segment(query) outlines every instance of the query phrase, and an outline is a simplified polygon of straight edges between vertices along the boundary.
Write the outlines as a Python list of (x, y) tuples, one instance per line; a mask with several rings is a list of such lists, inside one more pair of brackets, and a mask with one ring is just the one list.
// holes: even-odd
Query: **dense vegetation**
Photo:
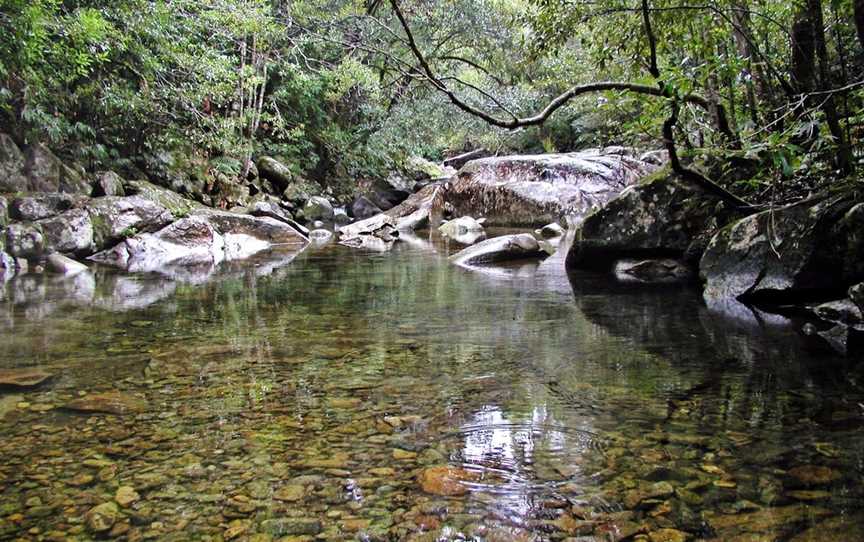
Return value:
[[(338, 194), (348, 194), (361, 180), (382, 176), (414, 155), (430, 158), (482, 146), (494, 151), (561, 151), (608, 144), (662, 145), (662, 126), (676, 113), (670, 127), (681, 153), (689, 157), (724, 156), (711, 175), (722, 180), (730, 166), (748, 162), (746, 181), (731, 188), (751, 196), (773, 193), (778, 186), (797, 187), (805, 172), (809, 184), (851, 174), (860, 159), (864, 100), (864, 12), (861, 0), (711, 0), (707, 3), (676, 0), (466, 0), (434, 1), (251, 0), (0, 0), (0, 113), (4, 127), (20, 145), (40, 141), (91, 168), (114, 168), (130, 174), (169, 168), (198, 171), (202, 177), (234, 182), (246, 176), (248, 158), (268, 153), (289, 164), (296, 176), (318, 182)], [(584, 87), (603, 80), (614, 84)]]

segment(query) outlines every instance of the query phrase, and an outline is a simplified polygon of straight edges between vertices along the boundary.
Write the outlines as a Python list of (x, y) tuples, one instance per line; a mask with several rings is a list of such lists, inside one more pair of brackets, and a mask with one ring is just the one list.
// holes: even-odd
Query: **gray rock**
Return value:
[(85, 256), (92, 254), (95, 249), (94, 232), (90, 214), (86, 209), (76, 208), (51, 218), (40, 220), (36, 223), (42, 232), (46, 249), (64, 253)]
[(460, 170), (447, 195), (447, 201), (452, 204), (457, 215), (480, 214), (488, 218), (489, 224), (510, 226), (523, 225), (538, 227), (570, 215), (580, 220), (616, 196), (625, 188), (656, 169), (655, 165), (641, 161), (628, 155), (595, 150), (576, 153), (494, 157), (470, 161)]
[(453, 238), (471, 233), (477, 233), (483, 231), (482, 223), (470, 216), (463, 216), (446, 222), (437, 229), (445, 236)]
[(9, 222), (10, 216), (9, 218), (8, 202), (6, 198), (0, 195), (0, 227), (5, 227)]
[(59, 192), (70, 194), (75, 194), (85, 196), (90, 196), (93, 188), (91, 182), (87, 178), (85, 169), (81, 166), (76, 164), (72, 166), (64, 164), (61, 167), (61, 173), (58, 188)]
[(19, 258), (15, 258), (15, 262), (16, 272), (17, 275), (23, 275), (28, 273), (30, 267), (29, 262), (26, 258), (22, 257), (17, 257)]
[(181, 219), (154, 233), (139, 234), (127, 239), (108, 250), (96, 254), (90, 259), (132, 271), (160, 271), (167, 267), (179, 267), (201, 265), (214, 266), (224, 261), (243, 259), (277, 244), (295, 247), (299, 251), (306, 245), (306, 240), (287, 224), (268, 217), (261, 218), (213, 210), (197, 212), (189, 217)]
[(312, 222), (316, 220), (331, 221), (333, 220), (334, 214), (332, 205), (326, 198), (318, 196), (313, 196), (307, 201), (302, 210), (303, 217), (309, 222)]
[(23, 173), (25, 163), (25, 159), (23, 154), (9, 135), (0, 132), (0, 192), (13, 192), (24, 191), (29, 189), (28, 181)]
[(357, 220), (364, 220), (382, 212), (381, 209), (366, 197), (361, 195), (356, 198), (350, 205), (350, 214)]
[(788, 301), (851, 285), (864, 279), (864, 204), (856, 204), (851, 196), (836, 195), (808, 201), (752, 215), (729, 225), (712, 238), (700, 262), (700, 273), (706, 284), (704, 295), (707, 299), (729, 297), (759, 301)]
[(864, 282), (852, 285), (848, 290), (848, 296), (858, 307), (864, 313)]
[(568, 268), (582, 268), (609, 270), (617, 260), (628, 258), (681, 258), (691, 263), (697, 262), (709, 240), (733, 215), (717, 198), (663, 170), (626, 189), (602, 208), (585, 219), (567, 255), (566, 264)]
[(0, 282), (6, 282), (15, 276), (16, 272), (16, 268), (14, 259), (11, 255), (0, 249)]
[(44, 238), (40, 228), (30, 224), (20, 223), (12, 223), (6, 229), (6, 249), (10, 255), (16, 258), (37, 258), (42, 255), (44, 248)]
[(459, 265), (472, 265), (497, 262), (527, 258), (541, 258), (549, 255), (542, 250), (537, 240), (531, 234), (515, 234), (502, 236), (489, 239), (467, 248), (451, 256), (450, 261)]
[(88, 206), (92, 224), (94, 242), (96, 250), (101, 250), (137, 233), (157, 231), (172, 222), (173, 216), (169, 210), (157, 203), (139, 196), (120, 197), (106, 196), (107, 197), (93, 199)]
[(60, 254), (55, 252), (48, 255), (46, 259), (47, 269), (55, 273), (69, 276), (88, 271), (88, 267), (85, 265)]
[(205, 208), (199, 202), (186, 198), (175, 192), (149, 182), (141, 180), (125, 181), (124, 186), (124, 190), (127, 196), (135, 195), (148, 200), (169, 210), (175, 218), (179, 218), (187, 216), (195, 210)]
[(28, 179), (27, 190), (37, 192), (59, 192), (61, 177), (63, 173), (64, 164), (44, 144), (38, 143), (29, 147), (25, 153), (25, 160), (24, 171)]
[(363, 237), (376, 237), (388, 242), (399, 236), (396, 225), (397, 220), (383, 213), (346, 226), (339, 227), (338, 231), (340, 235), (340, 242), (344, 242)]
[(344, 225), (349, 224), (353, 221), (348, 215), (344, 207), (338, 207), (333, 209), (333, 220), (334, 224), (339, 225)]
[(552, 239), (564, 236), (566, 231), (558, 222), (554, 222), (544, 226), (539, 230), (536, 231), (536, 233), (545, 239)]
[(44, 194), (36, 194), (15, 198), (10, 205), (10, 216), (14, 219), (24, 221), (35, 221), (57, 215), (73, 207), (78, 200), (71, 195), (58, 193), (46, 193)]
[(95, 181), (93, 187), (93, 191), (92, 195), (96, 197), (107, 196), (125, 196), (124, 181), (118, 174), (112, 171), (102, 171), (96, 173)]
[(284, 191), (291, 185), (293, 178), (293, 174), (288, 166), (269, 156), (260, 156), (256, 163), (259, 176), (271, 182), (275, 188), (280, 191)]

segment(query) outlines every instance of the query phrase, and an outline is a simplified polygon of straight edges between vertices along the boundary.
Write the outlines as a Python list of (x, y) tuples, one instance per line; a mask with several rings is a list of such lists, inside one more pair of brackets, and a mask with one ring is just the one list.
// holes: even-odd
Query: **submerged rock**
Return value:
[(0, 369), (0, 387), (7, 386), (7, 387), (24, 388), (36, 387), (50, 379), (55, 375), (40, 369), (28, 368), (23, 369)]
[(640, 160), (624, 152), (607, 152), (603, 149), (574, 153), (495, 157), (470, 161), (460, 171), (447, 194), (447, 200), (459, 215), (478, 213), (486, 217), (491, 225), (517, 225), (540, 226), (567, 216), (581, 219), (613, 198), (625, 188), (656, 169), (655, 165)]
[(117, 504), (113, 502), (107, 502), (96, 506), (89, 510), (84, 518), (87, 527), (90, 532), (97, 533), (102, 533), (111, 529), (117, 521), (120, 513)]
[(457, 496), (467, 494), (470, 488), (464, 483), (479, 480), (479, 474), (455, 467), (445, 466), (436, 466), (424, 469), (418, 476), (418, 481), (423, 491), (434, 495), (445, 496)]
[(543, 251), (537, 240), (531, 234), (514, 234), (488, 239), (465, 249), (450, 257), (450, 261), (459, 265), (472, 265), (528, 258), (539, 258), (548, 256), (547, 252)]
[(148, 405), (145, 400), (127, 393), (118, 391), (113, 392), (95, 393), (89, 394), (66, 403), (62, 408), (73, 411), (87, 413), (105, 413), (117, 415), (134, 414), (143, 412), (147, 410)]

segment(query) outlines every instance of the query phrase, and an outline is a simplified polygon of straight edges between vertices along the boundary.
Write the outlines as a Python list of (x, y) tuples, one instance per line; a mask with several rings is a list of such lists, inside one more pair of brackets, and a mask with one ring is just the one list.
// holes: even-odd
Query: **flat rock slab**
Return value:
[(53, 374), (44, 371), (40, 369), (34, 369), (27, 368), (23, 369), (0, 369), (0, 386), (4, 386), (20, 388), (26, 388), (38, 386), (54, 376)]
[(129, 394), (121, 392), (107, 392), (90, 394), (71, 401), (61, 407), (67, 410), (86, 413), (105, 413), (119, 415), (142, 413), (147, 410), (148, 405), (145, 400)]

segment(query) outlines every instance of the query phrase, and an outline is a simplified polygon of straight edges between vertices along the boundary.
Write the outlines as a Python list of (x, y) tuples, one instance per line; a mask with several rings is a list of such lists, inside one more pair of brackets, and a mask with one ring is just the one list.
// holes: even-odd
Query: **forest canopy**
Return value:
[(685, 161), (724, 157), (715, 177), (747, 162), (749, 173), (737, 189), (765, 191), (776, 183), (805, 176), (831, 180), (849, 174), (858, 166), (864, 116), (864, 7), (861, 0), (710, 0), (399, 0), (356, 2), (336, 0), (114, 0), (0, 0), (0, 114), (5, 128), (20, 145), (40, 141), (88, 166), (145, 172), (169, 152), (198, 157), (196, 163), (227, 178), (243, 178), (251, 158), (267, 153), (289, 164), (295, 175), (329, 187), (335, 194), (349, 193), (362, 179), (385, 175), (415, 155), (433, 159), (480, 147), (499, 153), (569, 151), (592, 146), (633, 145), (648, 149), (664, 146), (664, 125), (676, 114), (670, 131)]

